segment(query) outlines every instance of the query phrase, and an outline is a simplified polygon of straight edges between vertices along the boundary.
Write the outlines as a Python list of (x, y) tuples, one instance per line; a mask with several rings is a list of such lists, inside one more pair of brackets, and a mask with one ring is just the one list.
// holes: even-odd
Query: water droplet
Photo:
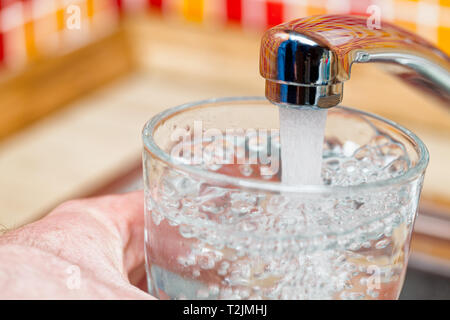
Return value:
[(155, 224), (155, 225), (159, 225), (163, 219), (163, 217), (160, 213), (155, 210), (153, 210), (151, 215), (152, 217), (152, 219)]
[(375, 290), (371, 289), (367, 289), (366, 293), (368, 293), (366, 294), (374, 298), (378, 298), (379, 294), (379, 292)]
[(390, 244), (390, 240), (389, 239), (385, 239), (383, 240), (382, 240), (376, 243), (376, 246), (375, 244), (376, 249), (381, 249), (385, 248)]
[(219, 294), (220, 290), (219, 286), (215, 285), (210, 285), (209, 288), (209, 294), (215, 296)]
[(250, 165), (240, 165), (239, 168), (240, 173), (245, 176), (248, 177), (253, 173), (253, 170)]
[(187, 224), (183, 224), (179, 226), (179, 233), (185, 238), (191, 238), (197, 235), (196, 234), (196, 233), (193, 226), (185, 225)]
[(226, 275), (228, 271), (229, 266), (230, 268), (230, 263), (226, 261), (225, 261), (221, 263), (218, 270), (218, 274), (224, 276), (222, 275)]
[(268, 166), (260, 166), (260, 175), (265, 179), (271, 179), (274, 175), (278, 173), (278, 169), (277, 166), (272, 166), (274, 167)]
[(210, 200), (205, 202), (201, 205), (201, 209), (203, 212), (215, 214), (220, 214), (224, 212), (226, 208), (225, 205), (226, 204), (219, 205), (217, 200)]
[(202, 288), (197, 291), (197, 297), (201, 299), (204, 299), (209, 297), (209, 291), (207, 289), (203, 288)]
[(203, 269), (208, 270), (214, 268), (215, 264), (215, 262), (212, 256), (205, 254), (197, 257), (198, 264), (202, 270)]
[(364, 293), (360, 292), (351, 292), (347, 294), (347, 299), (350, 300), (361, 300), (365, 298), (365, 297)]

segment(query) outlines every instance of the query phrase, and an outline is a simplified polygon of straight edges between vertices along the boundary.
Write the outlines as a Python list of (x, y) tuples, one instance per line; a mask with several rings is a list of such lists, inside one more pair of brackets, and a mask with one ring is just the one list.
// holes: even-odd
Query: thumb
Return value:
[(108, 281), (128, 279), (128, 274), (139, 269), (143, 270), (144, 260), (144, 200), (142, 191), (119, 195), (113, 195), (69, 201), (59, 206), (43, 219), (7, 233), (0, 237), (0, 244), (17, 244), (34, 247), (53, 254), (88, 270), (98, 278)]

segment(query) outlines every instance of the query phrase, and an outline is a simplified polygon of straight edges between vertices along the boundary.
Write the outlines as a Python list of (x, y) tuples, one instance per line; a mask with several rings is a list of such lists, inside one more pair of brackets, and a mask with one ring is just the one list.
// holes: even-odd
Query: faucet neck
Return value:
[(371, 29), (367, 27), (367, 18), (347, 15), (327, 15), (303, 18), (279, 25), (267, 31), (261, 41), (260, 72), (266, 80), (266, 97), (276, 103), (294, 106), (303, 105), (320, 108), (332, 107), (342, 101), (343, 82), (350, 79), (351, 65), (355, 63), (381, 62), (402, 66), (403, 68), (392, 69), (395, 74), (408, 83), (417, 86), (438, 97), (446, 104), (450, 104), (450, 60), (447, 55), (425, 40), (412, 33), (391, 24), (383, 22), (380, 29)]

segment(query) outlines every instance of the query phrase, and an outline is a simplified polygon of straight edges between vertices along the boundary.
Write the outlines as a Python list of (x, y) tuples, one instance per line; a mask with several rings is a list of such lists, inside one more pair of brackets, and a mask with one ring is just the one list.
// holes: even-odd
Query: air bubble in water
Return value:
[(240, 165), (239, 168), (240, 173), (244, 176), (248, 177), (252, 175), (253, 171), (252, 167), (249, 165)]
[(163, 219), (163, 216), (158, 212), (155, 210), (153, 210), (151, 214), (153, 222), (157, 225), (159, 225)]
[(230, 263), (226, 261), (225, 261), (221, 263), (219, 268), (218, 270), (218, 274), (221, 275), (226, 275), (228, 271), (229, 266), (230, 268)]
[(202, 288), (197, 291), (197, 297), (201, 299), (204, 299), (209, 297), (209, 291), (206, 289)]
[(378, 249), (382, 249), (387, 247), (390, 243), (390, 240), (389, 239), (386, 239), (382, 240), (376, 243), (375, 247)]
[[(391, 245), (393, 230), (398, 230), (400, 224), (412, 221), (409, 212), (414, 204), (410, 201), (412, 189), (389, 186), (377, 193), (337, 194), (327, 196), (276, 194), (225, 186), (213, 186), (208, 182), (173, 171), (164, 171), (162, 179), (155, 182), (156, 189), (145, 195), (154, 201), (150, 221), (158, 226), (164, 218), (178, 229), (181, 237), (195, 239), (188, 241), (181, 239), (193, 249), (187, 257), (177, 257), (177, 262), (192, 273), (192, 278), (198, 278), (203, 270), (215, 270), (218, 283), (206, 285), (205, 291), (192, 291), (202, 297), (237, 298), (290, 298), (294, 299), (335, 298), (344, 290), (341, 299), (377, 298), (378, 291), (353, 292), (368, 283), (361, 273), (367, 273), (368, 264), (378, 264), (378, 259), (383, 258), (376, 249), (383, 249)], [(410, 163), (404, 150), (392, 141), (386, 142), (384, 136), (373, 140), (370, 145), (359, 147), (350, 156), (350, 150), (356, 147), (342, 141), (326, 142), (326, 152), (322, 166), (322, 179), (331, 186), (353, 185), (391, 178), (409, 169)], [(261, 165), (237, 165), (223, 165), (224, 172), (230, 172), (237, 177), (248, 176), (261, 179)], [(399, 281), (397, 270), (383, 274), (383, 283)], [(243, 288), (225, 288), (233, 285), (250, 287), (248, 291)], [(256, 293), (255, 281), (262, 287)], [(399, 242), (399, 249), (406, 239), (402, 238)], [(394, 268), (401, 268), (401, 260)]]
[(185, 238), (191, 238), (195, 236), (196, 236), (196, 234), (193, 226), (189, 226), (189, 225), (184, 224), (179, 226), (179, 231), (181, 235)]

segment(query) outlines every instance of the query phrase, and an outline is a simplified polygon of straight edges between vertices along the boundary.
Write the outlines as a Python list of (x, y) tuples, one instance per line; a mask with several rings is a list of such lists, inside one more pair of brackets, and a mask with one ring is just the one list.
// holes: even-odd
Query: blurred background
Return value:
[[(383, 20), (393, 22), (421, 35), (450, 55), (450, 0), (0, 0), (0, 229), (8, 230), (40, 218), (62, 201), (72, 198), (132, 190), (141, 187), (141, 148), (140, 131), (146, 121), (156, 113), (177, 104), (211, 97), (264, 94), (264, 82), (259, 75), (259, 42), (262, 32), (267, 28), (285, 21), (309, 15), (332, 13), (367, 14), (369, 6), (378, 5)], [(419, 94), (372, 66), (355, 66), (352, 71), (352, 78), (346, 85), (343, 104), (380, 114), (405, 126), (419, 135), (429, 148), (431, 157), (412, 243), (412, 255), (402, 298), (450, 298), (450, 114), (434, 101)]]

